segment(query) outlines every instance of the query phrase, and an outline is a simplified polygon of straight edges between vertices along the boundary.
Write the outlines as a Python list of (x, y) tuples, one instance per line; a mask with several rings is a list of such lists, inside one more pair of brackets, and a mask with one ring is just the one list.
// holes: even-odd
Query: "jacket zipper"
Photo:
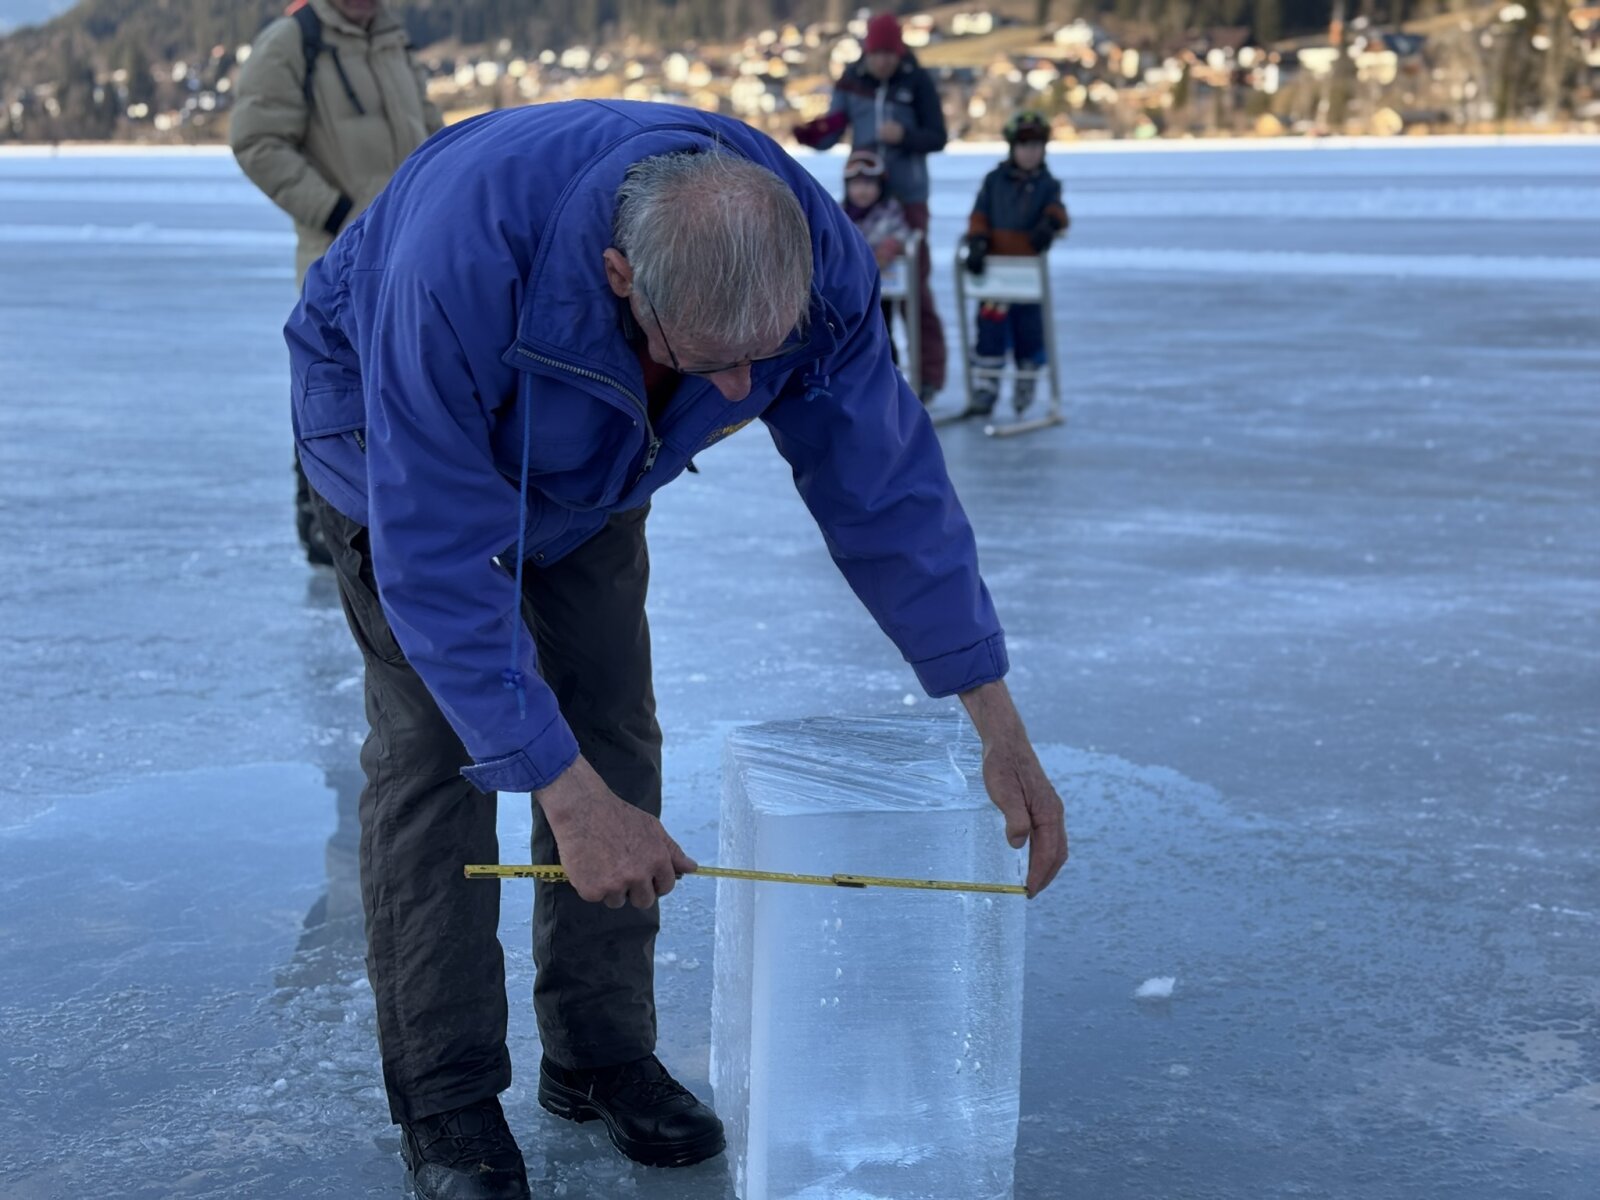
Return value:
[(625, 396), (637, 411), (647, 434), (647, 448), (641, 469), (635, 479), (635, 483), (653, 468), (661, 446), (661, 439), (657, 437), (650, 420), (647, 405), (625, 386), (612, 378), (565, 362), (535, 353), (519, 345), (517, 349), (518, 353), (534, 361), (607, 386)]

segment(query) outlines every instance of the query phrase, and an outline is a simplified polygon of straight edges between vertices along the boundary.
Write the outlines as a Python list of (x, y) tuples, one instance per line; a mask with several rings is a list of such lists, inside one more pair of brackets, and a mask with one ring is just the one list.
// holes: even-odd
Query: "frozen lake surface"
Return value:
[[(1013, 688), (1068, 803), (1074, 860), (1030, 913), (1017, 1200), (1168, 1197), (1589, 1198), (1600, 1164), (1600, 145), (1055, 154), (1076, 227), (1052, 261), (1070, 426), (1001, 444), (958, 426), (943, 438), (1012, 644)], [(329, 579), (306, 568), (293, 541), (281, 320), (293, 300), (288, 226), (222, 156), (0, 157), (0, 892), (0, 1193), (12, 1200), (64, 1197), (335, 1197), (396, 1195), (402, 1173), (382, 1100), (354, 883), (355, 748), (363, 732), (357, 662)], [(667, 741), (667, 823), (691, 854), (714, 860), (722, 739), (739, 722), (902, 710), (915, 681), (836, 576), (767, 439), (755, 428), (701, 457), (702, 471), (661, 494), (651, 522), (658, 699)], [(625, 1164), (597, 1134), (549, 1118), (536, 1107), (527, 884), (509, 884), (504, 918), (517, 1081), (504, 1100), (541, 1197), (724, 1200), (725, 1163), (663, 1174)], [(710, 1025), (713, 884), (687, 880), (669, 900), (658, 954), (663, 1059), (704, 1088)], [(950, 251), (988, 157), (938, 158), (934, 240), (947, 322)], [(504, 857), (525, 858), (526, 800), (501, 805)], [(836, 187), (839, 158), (814, 165)]]

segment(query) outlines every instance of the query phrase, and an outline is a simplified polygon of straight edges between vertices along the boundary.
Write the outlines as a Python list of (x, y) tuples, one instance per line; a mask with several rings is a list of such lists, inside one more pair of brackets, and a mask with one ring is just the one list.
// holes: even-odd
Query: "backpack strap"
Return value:
[(309, 107), (312, 98), (313, 74), (317, 59), (325, 46), (322, 36), (322, 23), (320, 17), (309, 3), (303, 1), (292, 8), (288, 15), (292, 16), (300, 30), (305, 66), (302, 88), (303, 98)]
[(301, 0), (288, 11), (300, 29), (305, 68), (302, 90), (304, 99), (308, 107), (312, 104), (313, 72), (317, 59), (324, 50), (328, 52), (338, 73), (344, 91), (358, 115), (365, 115), (365, 110), (356, 94), (342, 65), (336, 48), (327, 45), (323, 38), (321, 18), (308, 0)]

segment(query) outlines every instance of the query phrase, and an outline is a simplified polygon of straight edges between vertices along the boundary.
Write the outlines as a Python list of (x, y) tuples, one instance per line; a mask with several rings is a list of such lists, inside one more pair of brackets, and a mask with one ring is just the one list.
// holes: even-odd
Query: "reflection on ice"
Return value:
[[(372, 1039), (372, 1002), (362, 966), (360, 905), (352, 909), (354, 792), (330, 793), (321, 771), (306, 767), (263, 766), (152, 777), (124, 791), (71, 800), (0, 838), (0, 876), (7, 880), (0, 986), (6, 1056), (0, 1068), (0, 1125), (8, 1130), (0, 1171), (7, 1197), (71, 1195), (170, 1196), (182, 1189), (223, 1196), (249, 1196), (241, 1164), (270, 1151), (288, 1180), (321, 1175), (315, 1159), (323, 1149), (356, 1179), (368, 1173), (371, 1118), (383, 1112)], [(320, 1150), (310, 1133), (320, 1125), (329, 1133)]]

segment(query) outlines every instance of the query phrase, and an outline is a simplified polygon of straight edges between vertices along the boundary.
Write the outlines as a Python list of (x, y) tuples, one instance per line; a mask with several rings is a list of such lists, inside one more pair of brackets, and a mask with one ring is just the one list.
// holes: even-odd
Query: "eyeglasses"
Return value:
[(780, 347), (770, 353), (745, 357), (739, 360), (718, 365), (687, 368), (680, 363), (665, 333), (663, 324), (647, 292), (645, 299), (662, 341), (667, 351), (674, 370), (683, 375), (702, 377), (712, 376), (757, 363), (770, 361), (789, 356), (805, 348), (809, 343), (809, 339), (797, 333), (792, 334)]

